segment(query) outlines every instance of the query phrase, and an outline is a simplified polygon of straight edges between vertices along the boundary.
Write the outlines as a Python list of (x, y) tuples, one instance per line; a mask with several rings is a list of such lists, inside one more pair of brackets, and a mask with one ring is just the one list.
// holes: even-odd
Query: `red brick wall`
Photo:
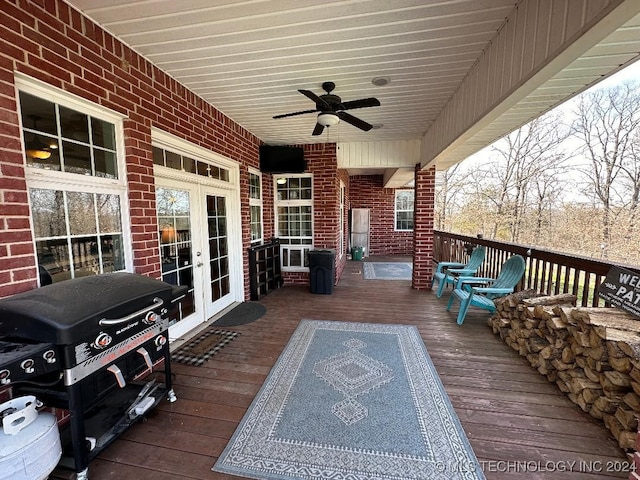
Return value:
[(431, 279), (433, 268), (434, 209), (435, 187), (435, 167), (425, 170), (421, 170), (416, 166), (415, 178), (414, 235), (414, 257), (412, 286), (416, 289), (431, 289)]
[(394, 216), (395, 202), (395, 189), (383, 188), (383, 175), (350, 176), (349, 191), (350, 208), (370, 208), (370, 243), (368, 255), (404, 255), (413, 253), (413, 232), (395, 231), (395, 220)]
[[(126, 161), (130, 202), (135, 272), (158, 278), (160, 274), (151, 145), (151, 126), (156, 127), (237, 161), (241, 164), (241, 193), (243, 249), (246, 253), (249, 241), (247, 166), (258, 167), (258, 139), (153, 65), (71, 8), (61, 0), (51, 0), (44, 2), (14, 2), (0, 0), (0, 23), (2, 30), (0, 39), (0, 136), (0, 297), (36, 287), (36, 272), (29, 215), (13, 72), (18, 72), (128, 116), (124, 123)], [(267, 196), (265, 200), (265, 234), (269, 236), (268, 215), (272, 209)], [(245, 254), (245, 278), (249, 268)], [(265, 183), (271, 180), (266, 174)]]

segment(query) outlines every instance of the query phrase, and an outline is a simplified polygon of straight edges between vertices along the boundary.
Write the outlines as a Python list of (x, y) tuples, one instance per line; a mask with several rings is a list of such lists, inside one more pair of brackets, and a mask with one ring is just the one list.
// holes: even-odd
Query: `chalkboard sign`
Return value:
[(640, 318), (640, 273), (613, 266), (609, 271), (604, 281), (600, 287), (599, 296), (611, 305), (622, 309), (635, 316)]

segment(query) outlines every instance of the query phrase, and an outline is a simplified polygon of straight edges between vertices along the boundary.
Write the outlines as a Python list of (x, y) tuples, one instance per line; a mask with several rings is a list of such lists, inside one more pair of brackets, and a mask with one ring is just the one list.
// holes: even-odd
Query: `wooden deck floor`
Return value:
[(315, 319), (416, 325), (488, 479), (581, 479), (626, 478), (629, 474), (621, 472), (627, 459), (605, 427), (574, 405), (558, 390), (494, 335), (486, 324), (487, 312), (470, 311), (463, 327), (455, 324), (455, 313), (446, 312), (446, 294), (438, 300), (433, 292), (412, 290), (409, 281), (363, 280), (361, 262), (350, 262), (332, 295), (313, 295), (304, 287), (285, 287), (260, 300), (268, 308), (265, 316), (251, 324), (228, 328), (242, 333), (201, 368), (173, 364), (174, 386), (179, 400), (172, 404), (164, 402), (150, 414), (148, 420), (135, 425), (90, 464), (90, 480), (116, 479), (123, 480), (136, 479), (173, 480), (178, 478), (216, 480), (235, 477), (215, 473), (210, 470), (301, 319)]

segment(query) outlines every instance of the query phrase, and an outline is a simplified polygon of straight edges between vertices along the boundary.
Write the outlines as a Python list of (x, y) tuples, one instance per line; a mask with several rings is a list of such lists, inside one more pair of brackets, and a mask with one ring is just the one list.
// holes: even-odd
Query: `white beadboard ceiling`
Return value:
[[(268, 144), (300, 144), (330, 142), (363, 144), (369, 142), (409, 144), (423, 139), (429, 129), (520, 1), (514, 0), (188, 0), (66, 0), (70, 4)], [(629, 23), (550, 79), (478, 132), (470, 132), (462, 147), (436, 162), (440, 169), (465, 158), (513, 129), (639, 57), (640, 17), (629, 18)], [(336, 82), (334, 93), (346, 101), (376, 96), (382, 106), (349, 110), (354, 115), (379, 128), (364, 132), (344, 122), (325, 130), (321, 136), (311, 136), (317, 118), (315, 113), (273, 120), (274, 115), (315, 109), (315, 103), (296, 90), (305, 89), (321, 95), (324, 81)], [(565, 24), (586, 13), (589, 5), (580, 1), (567, 4)], [(390, 83), (382, 88), (371, 84), (374, 77), (389, 77)], [(588, 0), (594, 8), (610, 0)], [(547, 30), (549, 38), (558, 33)], [(628, 5), (640, 0), (624, 0)], [(355, 159), (361, 151), (350, 154)]]
[[(350, 0), (332, 1), (306, 0), (69, 0), (71, 4), (265, 142), (273, 144), (301, 144), (325, 142), (395, 141), (420, 139), (516, 4), (516, 0)], [(376, 96), (382, 106), (348, 111), (354, 115), (380, 128), (364, 132), (344, 122), (325, 130), (321, 136), (311, 136), (317, 117), (312, 114), (273, 120), (274, 115), (316, 108), (315, 103), (296, 90), (305, 89), (321, 95), (324, 81), (333, 81), (336, 85), (334, 92), (345, 101)], [(372, 78), (386, 75), (392, 81), (385, 87), (373, 86)]]

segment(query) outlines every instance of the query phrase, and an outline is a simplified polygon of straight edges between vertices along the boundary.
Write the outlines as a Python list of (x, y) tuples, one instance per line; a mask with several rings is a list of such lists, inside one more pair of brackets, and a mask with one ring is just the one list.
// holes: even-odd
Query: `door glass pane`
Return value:
[(210, 268), (211, 274), (210, 285), (212, 300), (214, 302), (229, 293), (228, 239), (227, 235), (226, 218), (226, 201), (225, 197), (208, 195), (206, 200), (208, 227)]
[(186, 298), (181, 302), (178, 310), (175, 315), (171, 315), (172, 324), (195, 312), (192, 254), (192, 238), (190, 221), (191, 205), (188, 191), (158, 187), (156, 191), (156, 197), (159, 229), (158, 236), (160, 248), (162, 280), (173, 285), (187, 285), (189, 289)]

